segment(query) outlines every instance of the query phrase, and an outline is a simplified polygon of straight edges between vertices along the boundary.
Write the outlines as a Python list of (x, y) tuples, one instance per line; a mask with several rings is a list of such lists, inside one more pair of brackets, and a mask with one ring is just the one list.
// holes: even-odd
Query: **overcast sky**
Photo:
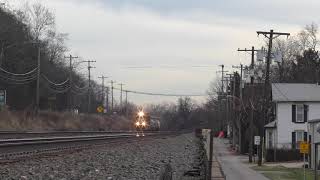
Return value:
[[(307, 24), (312, 22), (319, 23), (319, 14), (320, 0), (293, 1), (289, 0), (270, 0), (266, 1), (248, 0), (121, 0), (38, 0), (55, 12), (58, 30), (69, 34), (68, 46), (71, 54), (80, 56), (85, 59), (96, 60), (93, 75), (95, 79), (101, 74), (112, 77), (112, 79), (125, 84), (125, 88), (132, 90), (160, 93), (193, 94), (205, 94), (210, 82), (215, 79), (219, 64), (224, 64), (229, 68), (240, 63), (249, 64), (250, 56), (236, 52), (237, 48), (249, 48), (253, 45), (260, 48), (264, 41), (263, 37), (257, 37), (256, 30), (268, 31), (272, 29), (279, 31), (295, 34)], [(148, 103), (175, 100), (174, 98), (153, 97), (130, 94), (129, 99), (137, 103)], [(153, 68), (139, 69), (131, 69), (126, 67), (147, 66)], [(22, 4), (25, 0), (15, 0), (14, 4)], [(204, 66), (212, 67), (196, 68), (190, 66)]]

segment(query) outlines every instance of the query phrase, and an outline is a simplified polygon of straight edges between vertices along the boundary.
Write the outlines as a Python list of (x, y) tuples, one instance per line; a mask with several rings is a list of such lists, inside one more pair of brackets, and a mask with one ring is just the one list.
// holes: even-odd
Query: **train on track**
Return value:
[(137, 136), (144, 136), (144, 132), (147, 131), (159, 131), (160, 129), (160, 118), (153, 116), (152, 116), (148, 113), (145, 112), (141, 110), (134, 116), (134, 124), (137, 134)]

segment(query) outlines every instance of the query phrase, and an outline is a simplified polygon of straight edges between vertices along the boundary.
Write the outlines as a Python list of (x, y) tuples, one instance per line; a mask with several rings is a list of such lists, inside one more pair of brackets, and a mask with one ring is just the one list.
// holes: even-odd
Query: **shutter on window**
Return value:
[(304, 105), (304, 122), (307, 122), (308, 118), (308, 111), (309, 105)]
[(308, 142), (311, 143), (311, 135), (309, 135), (309, 137)]
[(304, 141), (308, 141), (308, 136), (307, 132), (304, 132)]
[(292, 132), (292, 149), (295, 149), (296, 147), (296, 132)]
[(295, 124), (296, 120), (296, 105), (292, 105), (292, 122), (294, 122)]

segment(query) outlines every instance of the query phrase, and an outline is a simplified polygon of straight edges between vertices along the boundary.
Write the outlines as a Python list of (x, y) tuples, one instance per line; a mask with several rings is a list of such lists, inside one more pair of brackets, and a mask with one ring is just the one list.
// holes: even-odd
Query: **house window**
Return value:
[(296, 122), (304, 122), (304, 105), (296, 105)]
[(296, 133), (295, 132), (296, 136), (296, 149), (299, 149), (300, 147), (300, 143), (304, 141), (304, 131), (295, 131)]

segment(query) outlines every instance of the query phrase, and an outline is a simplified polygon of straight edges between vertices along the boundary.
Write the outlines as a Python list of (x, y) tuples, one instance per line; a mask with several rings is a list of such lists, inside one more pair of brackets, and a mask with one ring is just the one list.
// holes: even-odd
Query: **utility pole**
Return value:
[[(253, 132), (253, 128), (254, 110), (251, 103), (253, 102), (254, 92), (253, 85), (254, 81), (254, 77), (251, 76), (250, 79), (250, 90), (251, 98), (249, 98), (250, 108), (251, 106), (249, 125), (249, 134), (250, 138), (249, 143), (249, 162), (252, 163), (253, 153), (253, 135), (254, 137)], [(239, 52), (250, 52), (251, 54), (251, 61), (250, 70), (253, 71), (254, 69), (255, 61), (254, 56), (256, 51), (257, 53), (258, 49), (257, 51), (253, 45), (251, 49), (238, 49)]]
[(89, 84), (88, 93), (88, 106), (87, 113), (90, 113), (91, 111), (91, 69), (96, 67), (91, 66), (91, 63), (97, 62), (95, 61), (83, 61), (88, 63), (88, 86)]
[(232, 81), (232, 98), (233, 100), (231, 104), (232, 106), (232, 120), (233, 124), (232, 122), (233, 127), (232, 125), (233, 141), (233, 146), (235, 146), (236, 132), (236, 121), (235, 114), (236, 116), (235, 110), (236, 112), (235, 105), (235, 96), (236, 98), (235, 93), (236, 81), (236, 77), (234, 73), (233, 76), (231, 83)]
[(226, 104), (227, 108), (225, 109), (227, 109), (226, 113), (227, 125), (227, 132), (228, 138), (230, 137), (231, 125), (230, 126), (231, 118), (232, 118), (230, 113), (231, 111), (230, 112), (231, 107), (230, 109), (230, 104), (228, 94), (228, 87), (230, 82), (230, 96), (231, 94), (231, 85), (232, 75), (234, 74), (225, 74), (229, 76), (230, 77), (225, 77), (227, 83), (225, 84), (227, 85), (226, 88), (226, 100), (227, 106)]
[[(264, 35), (268, 40), (269, 38), (268, 48), (268, 52), (266, 66), (266, 72), (264, 88), (264, 102), (265, 100), (264, 107), (264, 115), (263, 122), (260, 128), (260, 136), (262, 140), (264, 136), (264, 126), (266, 122), (268, 122), (269, 119), (268, 114), (270, 99), (270, 93), (269, 89), (270, 83), (270, 73), (271, 55), (273, 39), (275, 39), (280, 36), (290, 36), (290, 33), (275, 32), (272, 30), (269, 31), (271, 32), (257, 31), (258, 36), (259, 35), (261, 34)], [(261, 166), (262, 164), (262, 144), (260, 143), (258, 154), (259, 158), (258, 159), (258, 165)]]
[(37, 114), (38, 114), (40, 107), (40, 80), (41, 64), (41, 55), (40, 42), (37, 43), (39, 43), (38, 46), (38, 52), (37, 67), (38, 67), (37, 72), (37, 84), (36, 99), (36, 110)]
[(128, 118), (128, 92), (129, 91), (125, 90), (125, 94), (126, 98), (125, 103), (126, 101), (125, 107), (126, 115)]
[(247, 48), (243, 49), (239, 49), (236, 51), (243, 52), (250, 52), (251, 54), (251, 62), (250, 69), (253, 69), (255, 64), (254, 59), (255, 52), (260, 51), (256, 49), (255, 48), (253, 45), (251, 49), (245, 49)]
[(102, 75), (99, 77), (98, 78), (102, 80), (102, 86), (101, 95), (102, 99), (101, 97), (102, 105), (105, 109), (106, 104), (105, 106), (106, 102), (105, 104), (105, 87), (104, 82), (105, 84), (105, 79), (109, 78), (107, 77)]
[(120, 85), (120, 109), (122, 112), (122, 104), (123, 100), (122, 102), (123, 88), (124, 84), (122, 83), (118, 84)]
[(224, 78), (224, 74), (228, 72), (229, 71), (224, 71), (224, 67), (226, 67), (224, 65), (220, 65), (220, 67), (223, 69), (221, 71), (217, 71), (221, 73), (221, 78), (222, 88), (221, 86), (222, 95), (224, 92), (224, 80), (225, 82)]
[(111, 106), (112, 112), (114, 109), (114, 92), (113, 94), (114, 87), (114, 83), (116, 83), (116, 81), (111, 80), (110, 84), (111, 82)]
[(240, 84), (239, 87), (240, 85), (239, 91), (240, 95), (240, 99), (242, 102), (242, 86), (243, 72), (243, 64), (240, 63), (240, 66), (232, 66), (232, 68), (239, 69), (240, 69)]
[(106, 88), (106, 107), (108, 113), (109, 111), (109, 96), (110, 90), (109, 86), (107, 87)]
[[(69, 56), (65, 56), (65, 58), (69, 58), (69, 77), (70, 87), (72, 84), (72, 69), (73, 69), (72, 65), (72, 61), (73, 59), (77, 59), (79, 57), (75, 57), (70, 54)], [(73, 108), (72, 105), (73, 107), (73, 100), (71, 91), (71, 87), (68, 91), (68, 98), (69, 96), (68, 103), (68, 108), (70, 112)]]
[[(226, 71), (224, 70), (225, 66), (224, 65), (220, 65), (220, 66), (222, 69), (221, 71), (217, 71), (217, 73), (221, 73), (221, 92), (217, 95), (221, 97), (219, 98), (217, 98), (221, 100), (222, 98), (222, 96), (226, 95), (224, 93), (224, 85), (225, 79), (224, 74), (229, 71)], [(224, 116), (222, 110), (223, 109), (222, 106), (222, 102), (220, 101), (219, 100), (221, 109), (220, 113), (221, 111), (220, 122), (221, 130), (224, 131), (225, 121)], [(225, 117), (225, 118), (229, 118), (227, 116), (227, 113)]]
[[(243, 103), (242, 94), (242, 86), (243, 70), (243, 64), (240, 63), (240, 66), (232, 66), (233, 68), (240, 69), (240, 77), (239, 86), (240, 106), (241, 107)], [(242, 150), (242, 131), (241, 133), (242, 129), (241, 119), (241, 115), (242, 114), (238, 113), (238, 131), (239, 137), (238, 141), (239, 145), (239, 151), (241, 154)], [(241, 108), (240, 109), (241, 111)]]

